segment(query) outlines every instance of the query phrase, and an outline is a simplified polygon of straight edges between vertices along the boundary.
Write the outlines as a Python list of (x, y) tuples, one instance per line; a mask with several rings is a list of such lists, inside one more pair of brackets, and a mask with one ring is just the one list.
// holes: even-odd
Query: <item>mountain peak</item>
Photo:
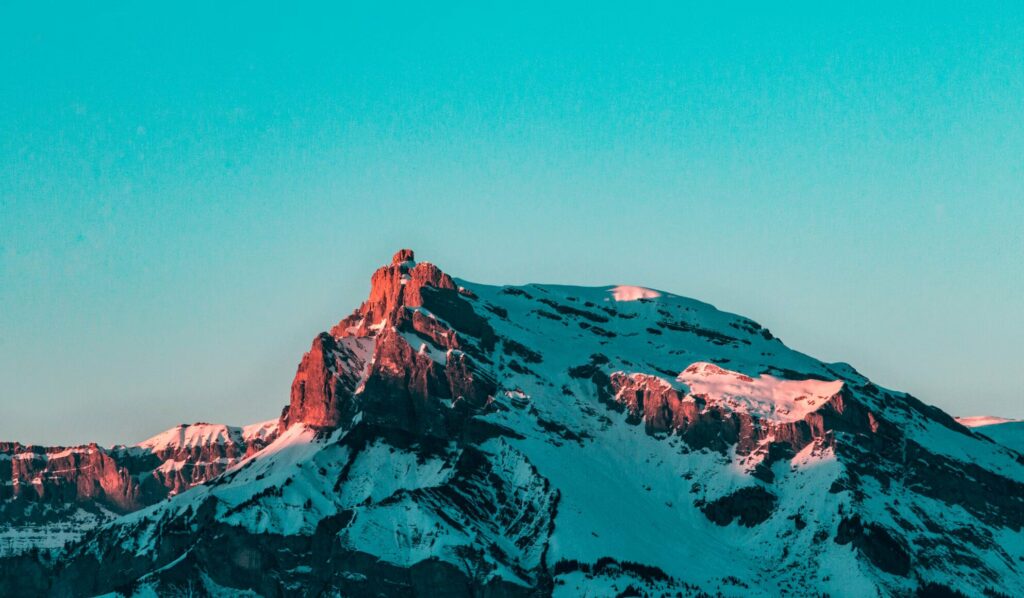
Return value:
[[(291, 402), (282, 419), (282, 430), (298, 422), (319, 428), (332, 428), (347, 424), (359, 413), (411, 431), (433, 434), (447, 425), (449, 413), (438, 409), (430, 397), (439, 395), (453, 400), (468, 399), (475, 404), (484, 403), (494, 390), (468, 371), (463, 357), (456, 353), (449, 356), (448, 350), (462, 351), (470, 342), (461, 335), (485, 336), (489, 328), (484, 317), (478, 315), (450, 276), (429, 262), (415, 263), (412, 249), (401, 249), (393, 256), (391, 264), (378, 268), (372, 276), (368, 299), (327, 333), (320, 333), (300, 363), (292, 388)], [(410, 386), (395, 394), (380, 391), (380, 387), (397, 388)], [(367, 394), (376, 398), (367, 400), (363, 395), (365, 389), (377, 389)]]
[(424, 306), (422, 291), (424, 287), (453, 290), (458, 289), (452, 278), (436, 266), (428, 262), (416, 263), (413, 249), (401, 249), (392, 256), (391, 263), (377, 269), (371, 277), (369, 297), (356, 311), (336, 325), (330, 332), (333, 337), (367, 336), (380, 329), (389, 322), (393, 325), (401, 307), (410, 308)]
[(399, 265), (407, 263), (410, 267), (415, 264), (415, 255), (412, 249), (405, 248), (397, 251), (392, 258), (392, 265)]

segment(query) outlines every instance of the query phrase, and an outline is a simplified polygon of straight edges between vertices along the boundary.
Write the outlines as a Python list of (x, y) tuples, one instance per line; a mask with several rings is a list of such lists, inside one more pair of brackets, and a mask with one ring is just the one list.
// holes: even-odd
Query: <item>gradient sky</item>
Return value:
[(723, 4), (712, 8), (670, 3), (659, 5), (456, 4), (440, 10), (380, 2), (299, 8), (246, 3), (29, 3), (1, 2), (0, 12), (0, 439), (40, 443), (133, 442), (183, 421), (243, 423), (275, 417), (286, 403), (295, 367), (314, 336), (347, 314), (365, 297), (370, 273), (404, 245), (458, 277), (489, 283), (641, 284), (701, 299), (766, 324), (789, 345), (823, 359), (848, 361), (882, 385), (905, 390), (954, 414), (1024, 414), (1024, 3), (988, 3), (969, 12), (936, 2), (835, 8)]

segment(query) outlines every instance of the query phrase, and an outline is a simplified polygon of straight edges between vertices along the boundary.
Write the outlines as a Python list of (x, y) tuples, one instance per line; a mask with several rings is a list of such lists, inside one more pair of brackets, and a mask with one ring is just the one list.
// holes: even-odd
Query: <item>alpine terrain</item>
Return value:
[(0, 594), (21, 596), (168, 595), (257, 596), (974, 596), (1024, 596), (1024, 458), (1020, 427), (1012, 422), (972, 428), (908, 394), (880, 387), (845, 363), (823, 363), (789, 348), (762, 325), (695, 300), (640, 287), (490, 286), (459, 280), (404, 249), (372, 275), (368, 300), (330, 329), (317, 335), (301, 360), (280, 420), (242, 427), (205, 424), (179, 426), (135, 446), (40, 447), (0, 442)]

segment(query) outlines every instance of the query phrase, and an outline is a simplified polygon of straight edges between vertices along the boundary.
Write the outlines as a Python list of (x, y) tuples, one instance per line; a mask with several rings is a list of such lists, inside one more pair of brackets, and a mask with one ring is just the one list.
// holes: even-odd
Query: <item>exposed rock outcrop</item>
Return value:
[(430, 263), (415, 263), (412, 250), (400, 250), (389, 264), (373, 273), (369, 299), (328, 333), (321, 333), (302, 360), (292, 386), (291, 401), (282, 418), (282, 428), (300, 422), (312, 426), (334, 428), (347, 425), (358, 411), (371, 421), (427, 436), (446, 437), (454, 434), (467, 417), (483, 409), (496, 388), (491, 376), (478, 366), (470, 354), (486, 360), (483, 351), (493, 348), (495, 336), (485, 317), (476, 314), (470, 302), (462, 296), (452, 278)]
[[(101, 447), (95, 444), (72, 447), (42, 447), (9, 442), (0, 443), (0, 529), (15, 539), (22, 535), (46, 539), (47, 535), (74, 539), (113, 515), (131, 512), (165, 499), (216, 477), (246, 456), (259, 451), (277, 436), (277, 425), (272, 421), (243, 428), (201, 423), (177, 426), (134, 446)], [(0, 556), (26, 549), (21, 543), (6, 545), (0, 540)]]

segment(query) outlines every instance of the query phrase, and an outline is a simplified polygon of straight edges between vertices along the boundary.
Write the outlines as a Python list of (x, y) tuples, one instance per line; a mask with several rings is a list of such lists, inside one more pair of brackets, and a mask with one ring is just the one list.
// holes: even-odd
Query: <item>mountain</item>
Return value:
[(94, 444), (72, 447), (45, 447), (9, 442), (0, 443), (0, 556), (15, 554), (30, 548), (49, 550), (59, 548), (97, 526), (118, 516), (158, 502), (219, 475), (248, 455), (254, 454), (267, 445), (277, 434), (277, 420), (244, 427), (200, 423), (178, 426), (133, 446), (100, 447)]
[[(490, 286), (459, 280), (403, 249), (372, 275), (368, 300), (331, 329), (316, 336), (299, 364), (288, 404), (266, 446), (200, 460), (242, 457), (199, 476), (142, 475), (166, 490), (164, 498), (100, 524), (50, 558), (27, 554), (0, 561), (0, 584), (24, 594), (83, 596), (115, 592), (125, 595), (557, 596), (676, 595), (769, 596), (1024, 595), (1024, 455), (907, 394), (880, 387), (845, 363), (825, 363), (788, 348), (765, 327), (698, 301), (640, 287)], [(208, 431), (171, 433), (132, 449), (182, 464), (192, 459), (185, 437), (206, 448), (246, 435)], [(117, 475), (136, 476), (124, 460)]]
[(979, 433), (995, 441), (1020, 453), (1024, 454), (1024, 421), (990, 416), (958, 417), (957, 421)]

